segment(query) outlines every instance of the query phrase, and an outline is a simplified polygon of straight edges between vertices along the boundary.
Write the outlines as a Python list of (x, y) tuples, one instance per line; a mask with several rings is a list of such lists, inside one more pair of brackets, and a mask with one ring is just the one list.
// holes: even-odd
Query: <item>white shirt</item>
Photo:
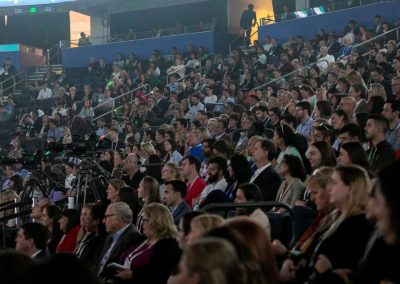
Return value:
[(270, 163), (266, 164), (266, 165), (262, 167), (257, 169), (254, 173), (250, 180), (250, 183), (253, 183), (254, 181), (261, 173), (262, 172), (267, 168), (271, 166), (271, 163)]
[(53, 116), (58, 113), (62, 115), (60, 116), (67, 116), (67, 110), (64, 108), (59, 109), (59, 110), (56, 108), (55, 108), (52, 113)]
[(46, 90), (41, 89), (39, 92), (37, 99), (44, 99), (51, 98), (52, 96), (52, 90), (48, 88), (44, 89)]
[(218, 99), (216, 95), (210, 95), (212, 96), (208, 96), (204, 98), (204, 103), (207, 104), (213, 104), (217, 103), (217, 101)]
[(225, 178), (220, 179), (222, 180), (217, 181), (217, 182), (212, 184), (208, 184), (203, 190), (201, 194), (201, 200), (204, 201), (204, 200), (208, 195), (210, 193), (215, 190), (218, 190), (225, 191), (227, 186), (227, 182), (226, 182)]
[(72, 187), (75, 177), (73, 174), (70, 174), (66, 176), (64, 186), (66, 187), (64, 188), (71, 189), (72, 189)]
[(31, 256), (32, 259), (36, 257), (42, 250), (39, 250), (37, 251), (33, 254)]
[(329, 64), (335, 62), (335, 59), (333, 55), (331, 55), (327, 54), (327, 55), (323, 57), (324, 56), (319, 57), (317, 66), (323, 71), (327, 71), (329, 67)]

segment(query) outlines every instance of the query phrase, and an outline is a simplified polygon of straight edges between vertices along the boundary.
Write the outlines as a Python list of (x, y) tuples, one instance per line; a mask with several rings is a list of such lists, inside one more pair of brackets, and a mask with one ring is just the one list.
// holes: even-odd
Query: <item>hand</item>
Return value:
[(295, 279), (295, 274), (296, 268), (293, 261), (290, 259), (286, 259), (288, 260), (285, 260), (282, 266), (280, 273), (280, 278), (281, 282), (285, 283), (294, 281)]
[(287, 248), (278, 240), (273, 240), (272, 243), (272, 250), (275, 256), (280, 256), (284, 255), (287, 251)]
[(125, 270), (119, 269), (118, 268), (116, 275), (115, 273), (115, 277), (120, 278), (125, 280), (130, 279), (132, 279), (132, 270), (128, 269), (123, 269)]
[(322, 273), (326, 272), (331, 269), (333, 268), (332, 264), (328, 258), (324, 255), (319, 255), (316, 263), (314, 267), (317, 272), (321, 274)]

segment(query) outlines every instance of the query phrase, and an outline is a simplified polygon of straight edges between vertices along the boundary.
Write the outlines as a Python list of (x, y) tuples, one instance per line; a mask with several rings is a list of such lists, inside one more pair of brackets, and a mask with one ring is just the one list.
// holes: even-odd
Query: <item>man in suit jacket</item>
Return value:
[(217, 125), (216, 125), (214, 138), (218, 141), (219, 140), (224, 140), (230, 143), (231, 143), (231, 138), (229, 134), (227, 134), (228, 122), (227, 120), (222, 119), (218, 119), (217, 121)]
[(132, 223), (133, 218), (132, 215), (132, 211), (126, 203), (122, 202), (117, 202), (109, 205), (105, 213), (103, 221), (106, 227), (106, 230), (109, 234), (105, 242), (104, 249), (100, 257), (98, 267), (98, 275), (106, 281), (113, 279), (116, 271), (115, 269), (107, 267), (107, 265), (113, 262), (118, 262), (121, 255), (128, 248), (142, 241), (143, 239), (139, 231)]
[(170, 103), (167, 97), (164, 96), (163, 92), (158, 89), (157, 87), (154, 87), (153, 90), (152, 90), (156, 100), (156, 104), (154, 109), (152, 110), (156, 112), (156, 116), (159, 118), (163, 118), (169, 107)]
[(173, 180), (171, 181), (167, 181), (165, 184), (163, 198), (163, 202), (169, 207), (172, 212), (173, 220), (174, 218), (174, 223), (178, 226), (181, 218), (188, 212), (192, 211), (191, 207), (185, 202), (185, 199), (187, 187), (183, 181), (177, 180)]
[(276, 147), (272, 140), (268, 139), (260, 139), (255, 145), (253, 155), (253, 160), (257, 167), (257, 169), (254, 173), (250, 180), (250, 183), (253, 183), (259, 186), (263, 194), (265, 201), (274, 201), (276, 197), (281, 181), (280, 177), (272, 167), (271, 162), (275, 157), (276, 153)]
[(22, 225), (15, 239), (16, 243), (16, 251), (28, 256), (37, 261), (44, 261), (48, 259), (50, 255), (47, 249), (47, 240), (48, 232), (46, 228), (42, 224), (38, 223), (29, 223)]
[(100, 80), (106, 80), (110, 77), (111, 73), (111, 70), (102, 57), (101, 59), (100, 57), (99, 62), (96, 72), (96, 77)]

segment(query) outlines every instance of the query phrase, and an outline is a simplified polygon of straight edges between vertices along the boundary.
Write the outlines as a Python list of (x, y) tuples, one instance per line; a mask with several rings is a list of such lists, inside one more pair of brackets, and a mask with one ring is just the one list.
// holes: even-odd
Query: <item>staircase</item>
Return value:
[[(47, 71), (47, 66), (45, 65), (43, 66), (38, 66), (35, 71), (29, 74), (27, 78), (27, 84), (32, 83), (34, 84), (36, 80), (40, 81), (44, 79), (43, 78)], [(62, 70), (62, 65), (60, 64), (56, 64), (54, 65), (50, 65), (52, 70), (52, 71), (56, 73), (56, 75), (60, 75)]]

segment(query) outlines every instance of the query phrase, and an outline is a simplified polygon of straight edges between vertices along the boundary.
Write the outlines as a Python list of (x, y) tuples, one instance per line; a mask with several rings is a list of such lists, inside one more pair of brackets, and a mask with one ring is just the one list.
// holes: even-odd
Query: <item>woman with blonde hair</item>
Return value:
[(141, 145), (141, 149), (140, 153), (141, 161), (142, 164), (146, 164), (150, 155), (155, 155), (156, 153), (155, 149), (152, 143), (150, 142), (146, 142), (142, 144)]
[(365, 85), (365, 83), (361, 75), (358, 71), (352, 70), (354, 71), (350, 71), (347, 75), (346, 78), (349, 83), (349, 85), (356, 84), (360, 84)]
[[(332, 175), (334, 168), (332, 167), (321, 167), (306, 179), (305, 184), (309, 192), (310, 198), (313, 202), (317, 210), (317, 215), (314, 220), (310, 223), (307, 218), (302, 218), (299, 223), (310, 224), (304, 231), (298, 241), (293, 247), (292, 251), (296, 251), (304, 254), (308, 251), (313, 240), (320, 232), (322, 232), (332, 224), (332, 218), (328, 218), (329, 215), (333, 208), (333, 207), (329, 202), (328, 185), (330, 184)], [(273, 240), (272, 247), (275, 255), (281, 257), (289, 250), (278, 240)], [(294, 268), (294, 263), (292, 259), (289, 258), (284, 261), (284, 267), (289, 268), (289, 267)], [(281, 273), (286, 277), (290, 277), (287, 271), (282, 270)]]
[(170, 277), (168, 283), (171, 284), (184, 284), (188, 283), (197, 284), (242, 284), (246, 283), (247, 276), (244, 268), (237, 264), (240, 262), (235, 249), (228, 241), (219, 238), (207, 237), (194, 242), (186, 249), (179, 264), (178, 274)]
[(211, 135), (209, 131), (206, 126), (202, 126), (198, 128), (196, 132), (199, 139), (199, 141), (203, 141), (203, 140), (211, 137)]
[(223, 224), (224, 220), (221, 216), (216, 215), (212, 214), (205, 214), (196, 217), (191, 221), (190, 226), (191, 227), (190, 232), (187, 237), (187, 239), (188, 243), (192, 243), (193, 241), (198, 239), (204, 234), (210, 230), (219, 226)]
[(72, 137), (71, 132), (69, 127), (65, 126), (63, 128), (63, 139), (62, 143), (65, 145), (66, 144), (71, 144), (72, 142)]
[(143, 234), (148, 238), (140, 244), (134, 246), (123, 252), (120, 259), (120, 263), (126, 268), (117, 270), (116, 277), (126, 280), (133, 279), (135, 283), (166, 283), (169, 276), (175, 270), (180, 258), (181, 252), (176, 239), (177, 233), (170, 210), (162, 204), (153, 203), (146, 205), (143, 209), (144, 215)]
[(181, 171), (179, 166), (178, 165), (178, 164), (171, 162), (169, 162), (164, 165), (164, 166), (161, 173), (162, 175), (162, 179), (165, 181), (177, 180), (181, 180), (182, 179), (181, 175)]
[[(138, 197), (142, 203), (144, 208), (147, 204), (155, 203), (161, 203), (160, 194), (160, 187), (158, 181), (152, 177), (148, 176), (145, 176), (141, 181), (139, 185), (138, 192)], [(139, 213), (137, 219), (137, 223), (136, 221), (137, 226), (140, 231), (143, 231), (144, 217), (144, 213), (143, 208), (142, 208)]]
[[(313, 252), (309, 260), (309, 267), (313, 267), (317, 273), (322, 274), (327, 272), (332, 269), (347, 269), (354, 272), (363, 256), (369, 238), (373, 230), (373, 225), (365, 218), (365, 211), (367, 199), (367, 191), (371, 186), (369, 177), (367, 172), (359, 166), (353, 165), (347, 165), (345, 166), (339, 166), (334, 170), (329, 190), (329, 202), (334, 208), (329, 217), (334, 219), (333, 223), (324, 231), (312, 247), (314, 247)], [(311, 278), (317, 275), (310, 275)]]
[(382, 85), (378, 83), (372, 83), (370, 86), (368, 94), (368, 98), (372, 96), (379, 96), (383, 97), (386, 102), (387, 96), (386, 91)]

